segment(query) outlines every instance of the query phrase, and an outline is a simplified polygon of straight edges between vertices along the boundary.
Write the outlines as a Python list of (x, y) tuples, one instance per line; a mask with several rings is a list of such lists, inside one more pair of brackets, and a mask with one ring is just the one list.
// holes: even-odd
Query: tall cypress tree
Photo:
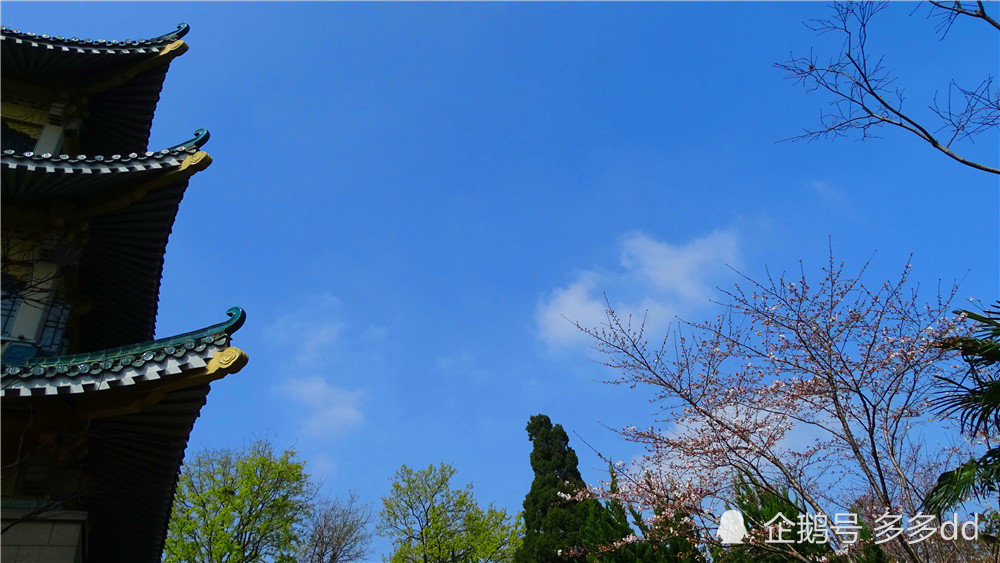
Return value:
[(583, 533), (587, 523), (590, 502), (572, 501), (566, 500), (585, 486), (578, 468), (578, 459), (573, 449), (568, 446), (569, 439), (561, 425), (553, 425), (548, 416), (540, 414), (531, 417), (526, 428), (533, 446), (530, 461), (535, 477), (523, 503), (525, 531), (524, 541), (514, 558), (515, 563), (540, 563), (573, 561), (582, 562), (586, 560), (582, 554), (584, 546)]

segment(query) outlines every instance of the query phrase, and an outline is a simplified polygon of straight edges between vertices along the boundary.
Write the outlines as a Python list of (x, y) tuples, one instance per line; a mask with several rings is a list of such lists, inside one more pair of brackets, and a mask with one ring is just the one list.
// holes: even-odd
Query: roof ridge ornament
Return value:
[(186, 141), (165, 149), (169, 151), (191, 147), (199, 149), (210, 139), (210, 132), (204, 128), (199, 128), (193, 133), (194, 137)]
[(190, 31), (190, 26), (186, 23), (182, 22), (177, 25), (175, 31), (168, 33), (156, 38), (150, 39), (150, 41), (157, 42), (172, 42), (183, 37)]

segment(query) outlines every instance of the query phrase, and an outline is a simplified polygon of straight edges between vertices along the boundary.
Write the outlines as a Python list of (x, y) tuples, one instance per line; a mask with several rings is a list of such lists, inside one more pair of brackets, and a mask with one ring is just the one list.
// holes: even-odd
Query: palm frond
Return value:
[(964, 464), (950, 471), (943, 473), (925, 497), (923, 505), (928, 512), (939, 515), (946, 510), (955, 506), (971, 498), (980, 496), (988, 492), (996, 492), (1000, 483), (1000, 448), (993, 448), (979, 459), (972, 458)]
[[(985, 374), (983, 368), (1000, 363), (1000, 300), (990, 308), (980, 313), (968, 311), (955, 311), (978, 323), (971, 335), (944, 339), (939, 345), (942, 349), (959, 351), (969, 366), (970, 384), (939, 376), (948, 386), (937, 395), (935, 409), (939, 414), (958, 417), (962, 432), (972, 436), (985, 432), (1000, 431), (1000, 380), (995, 369)], [(943, 473), (925, 497), (924, 508), (937, 515), (971, 498), (980, 496), (988, 492), (997, 492), (1000, 481), (1000, 448), (993, 447), (978, 459), (973, 458), (953, 470)]]
[(980, 313), (964, 310), (955, 312), (975, 321), (978, 325), (971, 336), (946, 338), (939, 344), (942, 349), (959, 351), (970, 365), (973, 370), (1000, 362), (1000, 300), (991, 307)]
[(1000, 381), (992, 381), (980, 383), (970, 387), (948, 379), (941, 378), (951, 383), (959, 389), (953, 388), (939, 395), (937, 401), (937, 413), (947, 416), (953, 416), (957, 415), (963, 432), (973, 436), (981, 432), (1000, 428)]

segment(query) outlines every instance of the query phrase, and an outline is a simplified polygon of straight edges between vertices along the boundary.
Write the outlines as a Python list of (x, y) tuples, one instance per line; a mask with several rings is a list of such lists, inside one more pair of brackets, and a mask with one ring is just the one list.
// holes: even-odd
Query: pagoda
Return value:
[(202, 148), (210, 135), (201, 129), (190, 139), (167, 148), (148, 150), (151, 122), (169, 64), (189, 48), (182, 39), (189, 27), (182, 23), (176, 30), (153, 39), (117, 41), (54, 37), (0, 27), (2, 146), (0, 191), (2, 215), (2, 340), (0, 382), (2, 444), (2, 558), (4, 562), (136, 562), (160, 560), (179, 471), (190, 432), (209, 391), (209, 383), (241, 369), (248, 362), (245, 352), (231, 345), (231, 336), (245, 321), (244, 311), (234, 306), (221, 323), (172, 337), (153, 339), (165, 248), (180, 203), (191, 177), (211, 164), (211, 158)]

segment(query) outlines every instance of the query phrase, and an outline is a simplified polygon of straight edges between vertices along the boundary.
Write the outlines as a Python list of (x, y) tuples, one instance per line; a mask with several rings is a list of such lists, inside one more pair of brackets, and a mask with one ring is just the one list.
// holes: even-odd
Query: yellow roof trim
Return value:
[[(210, 360), (206, 366), (170, 376), (164, 379), (139, 385), (143, 390), (128, 387), (120, 389), (121, 395), (113, 390), (97, 393), (92, 397), (83, 394), (75, 412), (78, 418), (92, 418), (97, 419), (121, 416), (141, 411), (161, 401), (166, 394), (172, 391), (199, 386), (212, 382), (239, 371), (248, 363), (248, 355), (241, 349), (231, 346), (217, 352)], [(122, 404), (122, 395), (139, 394), (133, 398), (125, 398), (126, 403)]]
[(181, 55), (189, 49), (188, 44), (182, 40), (178, 39), (160, 50), (155, 56), (144, 60), (126, 69), (98, 79), (88, 84), (82, 85), (80, 91), (82, 96), (89, 96), (118, 86), (127, 82), (140, 73), (160, 65), (168, 64), (176, 57)]
[(198, 151), (187, 156), (176, 170), (169, 171), (164, 175), (143, 183), (138, 186), (105, 198), (81, 210), (81, 216), (91, 217), (125, 208), (133, 203), (142, 199), (152, 191), (169, 184), (183, 180), (208, 167), (213, 162), (211, 157), (206, 151)]

